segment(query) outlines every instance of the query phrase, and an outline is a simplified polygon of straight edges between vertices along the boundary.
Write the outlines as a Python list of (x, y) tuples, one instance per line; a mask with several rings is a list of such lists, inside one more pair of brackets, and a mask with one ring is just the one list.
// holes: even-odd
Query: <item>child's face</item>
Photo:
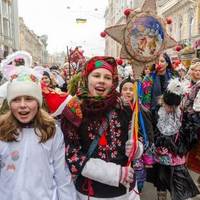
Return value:
[(37, 100), (34, 98), (30, 96), (21, 96), (17, 97), (11, 101), (10, 108), (12, 113), (18, 121), (24, 124), (30, 123), (36, 115), (38, 111), (39, 106)]
[(112, 74), (109, 70), (102, 68), (98, 68), (100, 69), (96, 69), (91, 72), (88, 77), (88, 85), (89, 95), (92, 96), (100, 96), (104, 97), (109, 94), (113, 85), (113, 79)]
[(128, 82), (124, 84), (121, 91), (121, 95), (123, 96), (126, 101), (131, 102), (132, 101), (134, 96), (133, 89), (133, 83), (129, 82)]
[(150, 74), (150, 70), (148, 66), (147, 69), (146, 67), (144, 71), (145, 75), (149, 75)]

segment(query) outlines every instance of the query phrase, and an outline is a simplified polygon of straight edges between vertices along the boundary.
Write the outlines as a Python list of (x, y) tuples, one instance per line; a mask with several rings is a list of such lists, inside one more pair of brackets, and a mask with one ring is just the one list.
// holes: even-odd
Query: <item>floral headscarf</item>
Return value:
[(84, 86), (87, 87), (87, 82), (88, 76), (93, 70), (101, 68), (104, 68), (108, 70), (112, 73), (113, 81), (113, 89), (116, 89), (118, 85), (118, 78), (117, 65), (116, 61), (113, 57), (101, 56), (96, 56), (94, 57), (93, 57), (89, 60), (86, 63), (82, 72), (83, 79), (84, 83)]

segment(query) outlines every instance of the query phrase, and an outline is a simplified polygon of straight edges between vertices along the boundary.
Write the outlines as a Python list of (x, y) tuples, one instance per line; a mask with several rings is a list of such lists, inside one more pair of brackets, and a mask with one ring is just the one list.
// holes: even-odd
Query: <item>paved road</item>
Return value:
[[(145, 186), (143, 192), (141, 196), (141, 200), (157, 200), (156, 194), (156, 190), (154, 186), (153, 185), (149, 183), (145, 183)], [(197, 174), (196, 174), (192, 172), (191, 173), (191, 174), (194, 180), (197, 180), (197, 176), (198, 178)], [(197, 197), (190, 199), (193, 200), (200, 200), (200, 195), (197, 196)], [(171, 200), (169, 193), (168, 196), (167, 200)]]

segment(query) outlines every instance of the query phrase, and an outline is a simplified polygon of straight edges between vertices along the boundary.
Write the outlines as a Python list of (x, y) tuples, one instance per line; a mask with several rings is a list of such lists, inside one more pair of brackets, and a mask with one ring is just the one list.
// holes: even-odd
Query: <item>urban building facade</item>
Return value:
[(20, 50), (24, 50), (28, 52), (32, 55), (33, 58), (33, 62), (35, 62), (35, 64), (43, 65), (48, 63), (48, 53), (46, 49), (47, 45), (47, 39), (48, 39), (46, 35), (40, 36), (37, 35), (25, 25), (23, 18), (20, 17), (19, 20), (19, 27), (20, 32), (19, 47)]
[[(172, 24), (165, 26), (170, 36), (174, 38), (178, 43), (188, 45), (192, 45), (198, 41), (200, 37), (200, 0), (157, 0), (157, 9), (158, 15), (164, 18), (171, 17), (172, 21)], [(129, 8), (136, 9), (142, 6), (144, 0), (109, 0), (108, 6), (105, 13), (105, 21), (106, 27), (112, 26), (117, 24), (121, 24), (125, 23), (124, 9)], [(105, 42), (105, 54), (110, 55), (115, 57), (119, 57), (120, 53), (121, 45), (117, 43), (109, 37), (106, 37)], [(199, 44), (200, 47), (200, 41)]]
[[(126, 19), (124, 15), (124, 10), (127, 8), (137, 9), (138, 8), (143, 4), (144, 0), (108, 0), (108, 4), (107, 8), (105, 12), (105, 26), (107, 27), (112, 26), (118, 24), (122, 24), (126, 22)], [(111, 38), (110, 37), (106, 37), (105, 42), (105, 55), (107, 55), (115, 57), (119, 57), (121, 48), (121, 45), (115, 41)]]
[(172, 24), (167, 26), (167, 30), (168, 32), (178, 43), (192, 46), (195, 41), (200, 35), (199, 36), (200, 33), (199, 4), (197, 0), (159, 0), (157, 5), (158, 7), (159, 14), (163, 16), (163, 18), (171, 17), (172, 21)]
[(16, 0), (0, 0), (0, 60), (4, 58), (10, 53), (18, 49), (19, 47), (19, 32), (18, 13), (18, 1)]
[(63, 66), (66, 61), (65, 58), (66, 60), (66, 54), (64, 51), (59, 53), (50, 54), (48, 58), (48, 62), (49, 66), (57, 65), (61, 67)]
[[(105, 12), (105, 26), (107, 27), (112, 26), (117, 24), (121, 24), (125, 22), (125, 18), (123, 15), (123, 10), (128, 7), (128, 2), (125, 0), (108, 0), (108, 6)], [(107, 37), (105, 40), (105, 55), (114, 56), (114, 57), (118, 57), (121, 47), (121, 45), (119, 44), (111, 38)]]

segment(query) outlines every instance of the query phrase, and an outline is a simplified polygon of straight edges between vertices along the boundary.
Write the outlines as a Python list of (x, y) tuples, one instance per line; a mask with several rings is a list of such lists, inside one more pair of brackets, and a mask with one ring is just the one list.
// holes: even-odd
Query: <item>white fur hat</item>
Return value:
[[(17, 51), (12, 54), (8, 55), (6, 59), (2, 61), (1, 65), (1, 69), (4, 77), (8, 80), (4, 87), (3, 88), (3, 93), (6, 94), (5, 98), (6, 96), (9, 106), (11, 101), (15, 98), (19, 96), (29, 96), (33, 97), (38, 101), (40, 106), (42, 106), (42, 93), (40, 84), (40, 80), (42, 76), (40, 70), (36, 70), (32, 68), (31, 69), (32, 61), (32, 57), (28, 52), (24, 51)], [(24, 65), (22, 66), (16, 66), (11, 63), (16, 59), (18, 58), (22, 58), (24, 61)], [(0, 87), (0, 95), (2, 89)]]
[(163, 99), (165, 103), (166, 104), (172, 106), (178, 106), (181, 102), (182, 96), (184, 92), (182, 86), (182, 85), (179, 79), (177, 78), (173, 78), (175, 79), (170, 79), (169, 83), (167, 87), (167, 89), (164, 93), (163, 95)]
[(43, 100), (41, 87), (40, 82), (34, 74), (34, 72), (31, 68), (27, 68), (25, 67), (21, 69), (19, 73), (14, 76), (14, 78), (9, 81), (7, 89), (7, 100), (9, 105), (12, 100), (19, 96), (30, 96), (35, 98), (38, 102), (41, 108), (42, 104), (42, 100)]

